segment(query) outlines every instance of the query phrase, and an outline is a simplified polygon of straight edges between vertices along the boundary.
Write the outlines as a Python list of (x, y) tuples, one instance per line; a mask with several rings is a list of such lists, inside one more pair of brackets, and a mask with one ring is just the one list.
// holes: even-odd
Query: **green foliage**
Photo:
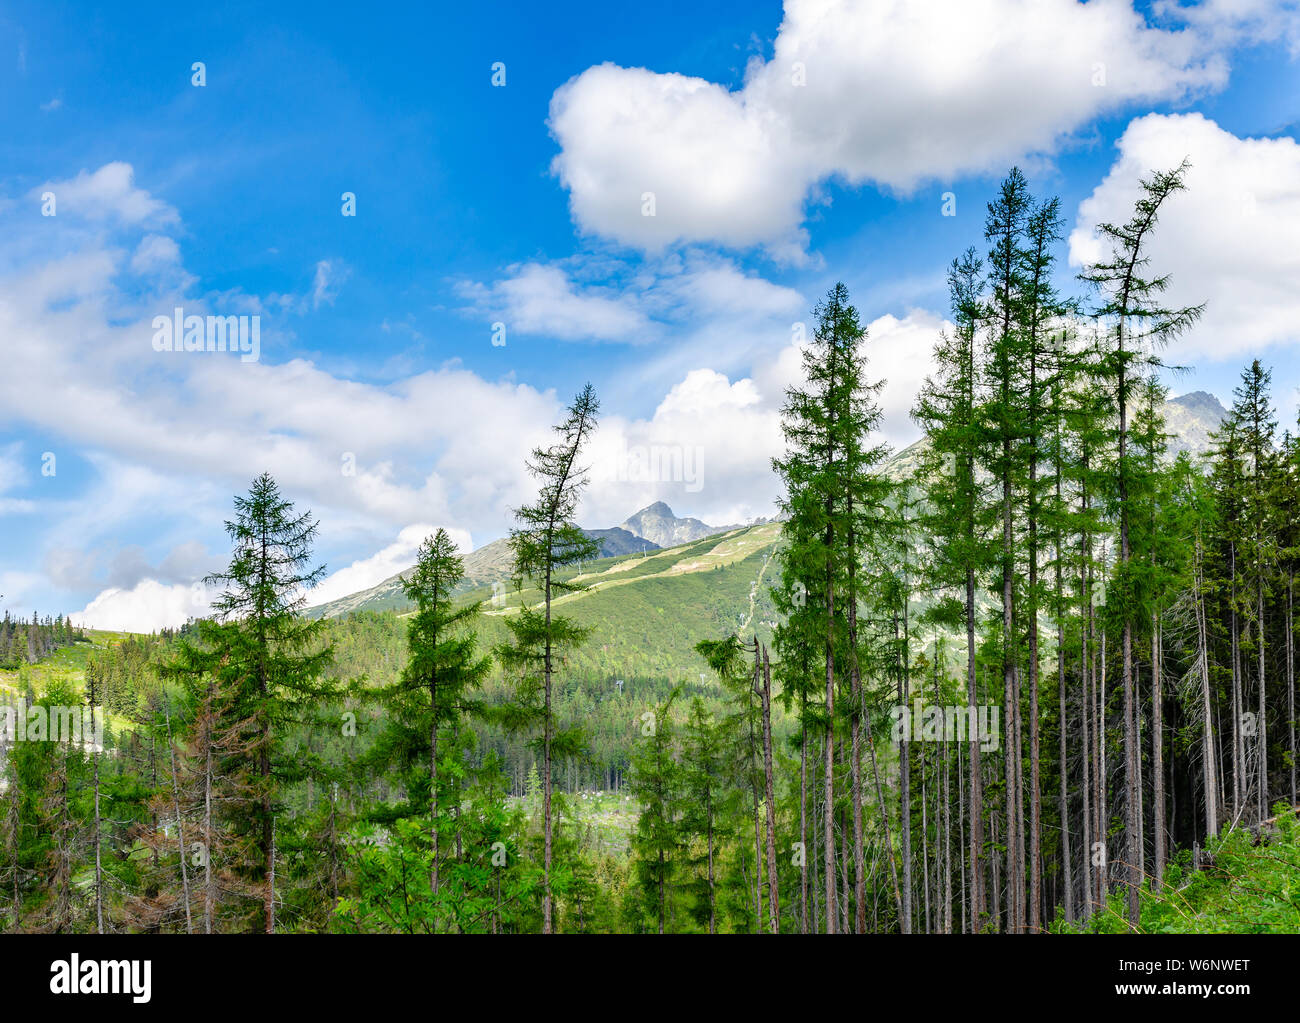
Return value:
[[(1169, 868), (1163, 885), (1155, 891), (1148, 882), (1141, 888), (1139, 930), (1148, 933), (1300, 933), (1300, 821), (1295, 810), (1282, 802), (1274, 807), (1276, 815), (1259, 836), (1247, 828), (1234, 828), (1209, 844), (1202, 854), (1202, 868), (1192, 869), (1191, 850), (1182, 850)], [(1124, 933), (1129, 931), (1122, 896), (1116, 895), (1084, 926), (1071, 926), (1058, 919), (1052, 929), (1059, 932)]]

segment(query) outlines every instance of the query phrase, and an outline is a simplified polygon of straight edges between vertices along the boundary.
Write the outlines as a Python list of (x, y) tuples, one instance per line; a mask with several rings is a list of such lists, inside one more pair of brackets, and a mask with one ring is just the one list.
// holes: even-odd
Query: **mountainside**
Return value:
[[(693, 646), (702, 639), (720, 638), (732, 632), (757, 633), (766, 641), (777, 617), (768, 590), (777, 566), (773, 556), (780, 536), (780, 523), (763, 523), (705, 537), (688, 544), (596, 562), (571, 578), (584, 584), (585, 590), (560, 596), (553, 604), (558, 611), (593, 629), (589, 643), (565, 656), (575, 659), (579, 674), (591, 677), (613, 674), (634, 676), (695, 677), (705, 669)], [(484, 646), (508, 640), (503, 621), (522, 602), (533, 604), (542, 598), (536, 589), (507, 593), (504, 608), (485, 604), (481, 633)], [(490, 590), (467, 592), (467, 598), (489, 600)]]
[[(677, 517), (665, 502), (655, 502), (632, 515), (618, 527), (585, 531), (600, 540), (603, 560), (663, 551), (669, 553), (712, 537), (773, 527), (760, 534), (775, 539), (780, 524), (760, 520), (752, 525), (712, 526), (695, 517)], [(1228, 413), (1215, 396), (1203, 391), (1196, 391), (1168, 400), (1162, 409), (1166, 422), (1170, 458), (1184, 451), (1200, 456), (1210, 450), (1210, 436)], [(405, 571), (367, 589), (307, 610), (314, 617), (332, 617), (360, 610), (406, 610), (409, 606), (400, 586)], [(459, 590), (464, 593), (481, 588), (490, 598), (492, 584), (510, 579), (510, 553), (504, 537), (463, 556), (466, 578)], [(915, 471), (926, 442), (922, 439), (894, 454), (885, 465), (885, 472), (897, 480)], [(622, 578), (626, 579), (640, 576), (639, 572)]]
[(614, 527), (608, 529), (584, 530), (587, 536), (600, 540), (602, 557), (613, 557), (625, 554), (642, 552), (660, 549), (661, 545), (653, 540), (632, 532), (622, 527)]
[(1215, 396), (1205, 391), (1196, 391), (1168, 400), (1162, 408), (1168, 434), (1168, 449), (1171, 458), (1185, 451), (1195, 456), (1206, 454), (1211, 450), (1210, 434), (1218, 428), (1227, 415), (1227, 411)]
[[(310, 617), (332, 617), (360, 610), (405, 610), (410, 606), (402, 588), (402, 581), (410, 570), (407, 569), (367, 589), (306, 609)], [(507, 538), (501, 538), (462, 556), (465, 578), (457, 592), (463, 592), (481, 587), (491, 588), (492, 583), (509, 580), (511, 572), (511, 558)], [(586, 534), (600, 541), (602, 556), (606, 558), (659, 549), (659, 545), (619, 527), (609, 529), (585, 530)]]
[[(669, 549), (655, 549), (604, 559), (563, 574), (561, 580), (582, 582), (586, 589), (556, 598), (555, 609), (592, 630), (589, 642), (564, 656), (573, 680), (589, 682), (606, 677), (679, 679), (696, 678), (705, 667), (693, 647), (702, 639), (719, 638), (737, 631), (769, 638), (777, 616), (769, 592), (777, 567), (773, 557), (780, 537), (781, 524), (773, 522), (734, 529)], [(483, 601), (483, 614), (476, 625), (482, 650), (509, 640), (504, 622), (523, 602), (534, 604), (542, 597), (534, 587), (517, 594), (511, 587), (497, 594), (489, 583), (463, 588), (463, 599)], [(398, 588), (386, 584), (323, 607), (327, 617), (339, 619), (330, 625), (341, 636), (352, 627), (344, 617), (351, 611), (404, 611), (410, 607)], [(373, 666), (356, 665), (357, 670), (379, 677)], [(394, 665), (404, 656), (398, 648)]]
[[(555, 606), (593, 630), (590, 643), (574, 652), (583, 676), (593, 677), (607, 673), (671, 677), (702, 670), (694, 643), (740, 630), (768, 636), (776, 618), (768, 591), (776, 565), (773, 557), (780, 535), (780, 523), (771, 522), (733, 529), (668, 549), (657, 548), (603, 559), (563, 577), (584, 583), (587, 589), (557, 598)], [(504, 541), (496, 541), (465, 558), (467, 572), (473, 559), (477, 581), (462, 586), (463, 598), (485, 602), (479, 630), (484, 650), (507, 639), (503, 619), (523, 602), (536, 603), (541, 594), (529, 588), (520, 594), (508, 589), (494, 600), (492, 572), (503, 578), (507, 566), (492, 555), (505, 549)], [(355, 611), (404, 611), (410, 608), (396, 576), (373, 588), (311, 610), (313, 614), (333, 618)]]

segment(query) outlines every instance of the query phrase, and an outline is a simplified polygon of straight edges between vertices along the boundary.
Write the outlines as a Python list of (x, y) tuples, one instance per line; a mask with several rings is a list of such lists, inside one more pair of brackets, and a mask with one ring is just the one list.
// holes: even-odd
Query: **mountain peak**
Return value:
[(1217, 397), (1210, 392), (1199, 390), (1184, 394), (1169, 400), (1169, 404), (1175, 404), (1188, 409), (1202, 411), (1211, 415), (1217, 415), (1220, 419), (1227, 416), (1227, 411)]
[(1217, 397), (1207, 391), (1194, 391), (1168, 400), (1162, 408), (1166, 429), (1169, 434), (1168, 451), (1170, 458), (1184, 452), (1195, 456), (1210, 450), (1212, 445), (1211, 434), (1218, 429), (1228, 413)]
[(664, 501), (656, 501), (635, 513), (631, 518), (636, 518), (644, 515), (651, 514), (668, 518), (674, 518), (676, 517), (670, 507)]
[(728, 527), (711, 526), (696, 518), (677, 517), (664, 501), (656, 501), (635, 513), (622, 523), (620, 528), (662, 547), (671, 547), (725, 531)]

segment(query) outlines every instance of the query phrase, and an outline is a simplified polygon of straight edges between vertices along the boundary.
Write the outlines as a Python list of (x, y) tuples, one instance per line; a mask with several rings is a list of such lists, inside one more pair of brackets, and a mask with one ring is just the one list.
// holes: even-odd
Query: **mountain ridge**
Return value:
[[(675, 548), (686, 548), (714, 536), (724, 541), (725, 535), (739, 531), (742, 538), (758, 527), (772, 524), (777, 520), (760, 518), (751, 523), (713, 526), (695, 517), (678, 517), (666, 502), (656, 500), (630, 516), (616, 527), (583, 530), (601, 541), (601, 560), (617, 565), (617, 559), (633, 555), (671, 554)], [(1205, 391), (1193, 391), (1168, 400), (1162, 408), (1169, 437), (1168, 445), (1170, 459), (1185, 451), (1197, 456), (1211, 450), (1210, 435), (1229, 413), (1215, 395)], [(306, 609), (312, 617), (332, 617), (360, 610), (405, 610), (410, 606), (402, 589), (402, 581), (409, 572), (409, 568), (369, 588)], [(500, 538), (462, 556), (466, 578), (457, 591), (463, 593), (481, 589), (491, 592), (494, 583), (507, 583), (511, 578), (511, 559), (507, 538)], [(916, 468), (927, 441), (923, 438), (891, 455), (883, 470), (894, 479), (902, 479)], [(775, 534), (768, 537), (764, 531), (764, 546), (775, 541)], [(677, 564), (675, 574), (694, 570)]]

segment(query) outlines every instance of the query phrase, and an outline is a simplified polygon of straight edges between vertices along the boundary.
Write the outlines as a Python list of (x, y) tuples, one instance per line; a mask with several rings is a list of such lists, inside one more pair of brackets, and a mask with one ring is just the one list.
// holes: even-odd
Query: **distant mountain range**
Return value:
[[(780, 527), (772, 520), (758, 519), (754, 523), (712, 526), (695, 517), (678, 517), (662, 500), (639, 510), (614, 528), (584, 531), (601, 541), (601, 559), (584, 572), (604, 584), (607, 577), (621, 584), (643, 581), (663, 587), (667, 580), (706, 569), (728, 575), (725, 583), (719, 574), (712, 577), (719, 589), (745, 596), (731, 609), (713, 608), (709, 616), (719, 623), (735, 618), (737, 622), (754, 616), (755, 607), (748, 598), (749, 581), (774, 550)], [(1210, 451), (1210, 435), (1228, 414), (1216, 397), (1202, 390), (1169, 400), (1164, 406), (1171, 458), (1184, 450), (1198, 456)], [(312, 617), (333, 617), (360, 610), (407, 610), (410, 605), (402, 590), (402, 580), (409, 569), (370, 588), (308, 609)], [(509, 581), (511, 562), (507, 539), (501, 538), (463, 556), (466, 577), (459, 590), (464, 593), (479, 591), (490, 596), (493, 583)], [(925, 445), (924, 439), (896, 453), (884, 467), (887, 473), (898, 479), (915, 469)], [(744, 551), (745, 566), (732, 568), (737, 559), (729, 552), (738, 544)], [(735, 570), (743, 575), (732, 583), (729, 575)], [(653, 565), (664, 566), (653, 572), (647, 570)], [(702, 542), (717, 536), (717, 543)], [(590, 599), (594, 594), (573, 596)], [(608, 603), (603, 597), (596, 605)]]
[[(632, 554), (645, 554), (744, 527), (738, 526), (711, 526), (696, 518), (678, 518), (664, 502), (655, 502), (631, 516), (620, 526), (604, 529), (591, 529), (583, 531), (600, 542), (602, 560)], [(331, 617), (359, 610), (405, 609), (410, 605), (402, 589), (402, 581), (409, 572), (408, 568), (368, 589), (309, 608), (307, 613), (314, 617)], [(463, 556), (465, 578), (458, 590), (465, 592), (508, 580), (511, 574), (511, 560), (507, 538), (500, 538)]]
[[(711, 526), (696, 518), (675, 516), (671, 508), (665, 502), (656, 502), (637, 512), (622, 523), (620, 529), (651, 542), (660, 547), (667, 548), (691, 542), (713, 535), (745, 527), (738, 524), (722, 526)], [(747, 525), (758, 524), (767, 520), (761, 519)]]
[(1167, 401), (1162, 408), (1165, 420), (1169, 454), (1172, 458), (1185, 451), (1195, 456), (1206, 454), (1212, 449), (1210, 434), (1218, 428), (1229, 413), (1214, 395), (1203, 391), (1195, 391)]

